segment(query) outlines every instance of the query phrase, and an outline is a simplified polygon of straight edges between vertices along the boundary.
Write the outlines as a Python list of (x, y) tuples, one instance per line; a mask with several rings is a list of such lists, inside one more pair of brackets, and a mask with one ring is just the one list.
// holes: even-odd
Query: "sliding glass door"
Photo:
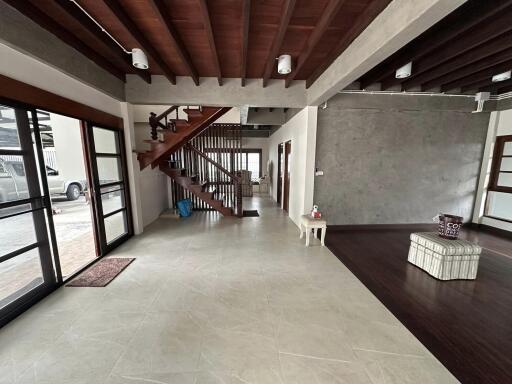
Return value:
[(0, 104), (0, 325), (4, 322), (7, 315), (17, 311), (31, 302), (35, 297), (44, 295), (54, 288), (57, 282), (49, 241), (47, 221), (51, 221), (51, 214), (48, 187), (39, 177), (41, 162), (35, 151), (40, 140), (39, 132), (35, 130), (32, 135), (30, 125), (36, 118), (34, 113)]
[(89, 130), (89, 138), (92, 154), (93, 191), (96, 203), (98, 222), (98, 229), (100, 244), (103, 253), (107, 252), (125, 240), (131, 233), (131, 226), (128, 199), (128, 188), (125, 163), (122, 148), (124, 148), (122, 136), (119, 131), (95, 126), (91, 126)]

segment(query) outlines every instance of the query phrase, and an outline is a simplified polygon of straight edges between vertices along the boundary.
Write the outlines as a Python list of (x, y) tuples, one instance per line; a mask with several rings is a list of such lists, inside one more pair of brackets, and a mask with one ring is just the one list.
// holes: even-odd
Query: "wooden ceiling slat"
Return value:
[(206, 0), (199, 0), (199, 3), (202, 17), (204, 26), (207, 34), (209, 45), (215, 68), (217, 78), (219, 86), (222, 86), (222, 72), (219, 60), (216, 46), (209, 12), (208, 7)]
[(179, 35), (172, 24), (165, 4), (163, 0), (150, 0), (150, 3), (154, 9), (156, 15), (157, 15), (159, 22), (165, 25), (167, 31), (171, 40), (172, 40), (181, 61), (187, 68), (195, 84), (195, 85), (199, 85), (199, 76), (197, 71), (188, 52)]
[(272, 74), (276, 64), (276, 58), (278, 55), (281, 48), (284, 37), (288, 28), (289, 24), (291, 18), (296, 4), (296, 0), (286, 0), (281, 11), (282, 17), (277, 34), (276, 34), (272, 43), (272, 47), (266, 60), (265, 68), (263, 78), (263, 87), (266, 87), (268, 80)]
[[(502, 51), (508, 47), (512, 47), (512, 33), (507, 33), (487, 43), (482, 44), (476, 48), (456, 57), (455, 58), (419, 75), (413, 74), (410, 78), (403, 82), (403, 88), (407, 90), (413, 87), (428, 83), (428, 82), (441, 77), (468, 65), (476, 62), (485, 58), (496, 54)], [(384, 81), (383, 83), (383, 88), (386, 86)]]
[(151, 76), (149, 72), (131, 67), (132, 63), (128, 55), (124, 53), (118, 45), (105, 33), (86, 15), (74, 4), (68, 0), (54, 0), (65, 12), (76, 20), (85, 29), (92, 34), (106, 46), (112, 54), (119, 58), (124, 63), (126, 68), (130, 71), (132, 70), (146, 82), (151, 84)]
[(126, 29), (141, 46), (140, 48), (144, 50), (146, 54), (152, 57), (153, 59), (164, 72), (166, 76), (172, 84), (176, 84), (176, 77), (173, 71), (169, 67), (158, 52), (139, 29), (136, 24), (125, 11), (123, 7), (119, 4), (117, 0), (104, 0), (104, 2), (116, 16)]
[(493, 81), (489, 81), (490, 84), (483, 87), (479, 88), (479, 91), (485, 91), (492, 92), (501, 93), (509, 87), (512, 86), (512, 79), (504, 81), (501, 82), (493, 83), (491, 82)]
[(243, 0), (242, 19), (242, 41), (241, 64), (241, 86), (244, 87), (246, 82), (247, 70), (247, 54), (248, 46), (249, 32), (250, 10), (251, 4), (250, 0)]
[[(488, 22), (496, 15), (501, 14), (504, 10), (512, 5), (512, 0), (497, 0), (486, 2), (481, 2), (474, 0), (467, 3), (467, 9), (464, 5), (428, 31), (385, 61), (366, 74), (360, 79), (361, 87), (364, 88), (373, 83), (378, 82), (394, 73), (396, 69), (411, 61), (415, 61), (434, 51), (437, 59), (438, 49), (478, 25), (483, 23), (482, 27), (474, 32), (483, 35), (482, 29), (493, 29), (494, 22)], [(462, 46), (457, 38), (450, 47), (458, 47)], [(446, 49), (448, 55), (447, 60), (456, 56), (447, 49)], [(432, 66), (441, 63), (437, 60), (431, 59)], [(494, 37), (504, 32), (494, 30)], [(491, 34), (491, 30), (484, 33)], [(464, 53), (459, 51), (457, 54)]]
[(113, 75), (122, 80), (125, 81), (125, 75), (124, 71), (109, 61), (90, 47), (84, 43), (73, 34), (61, 26), (49, 16), (47, 15), (27, 1), (9, 0), (4, 1), (31, 19), (42, 27), (58, 37), (58, 38), (84, 55), (89, 59)]
[(509, 70), (512, 66), (512, 60), (510, 60), (494, 66), (491, 68), (486, 69), (473, 73), (470, 75), (456, 80), (451, 82), (447, 83), (441, 85), (441, 91), (443, 92), (448, 91), (468, 85), (478, 81), (488, 79), (490, 81), (492, 76), (499, 73)]
[(289, 87), (291, 83), (296, 77), (312, 53), (315, 47), (333, 20), (337, 15), (339, 10), (346, 0), (330, 0), (323, 12), (313, 31), (307, 41), (306, 45), (299, 56), (295, 67), (285, 80), (285, 87)]
[(309, 88), (337, 57), (342, 54), (345, 50), (355, 39), (387, 6), (392, 0), (373, 0), (365, 9), (355, 21), (351, 28), (349, 30), (338, 42), (321, 65), (317, 67), (313, 73), (309, 76), (306, 82), (306, 88)]
[(504, 62), (512, 61), (512, 48), (510, 48), (471, 64), (465, 66), (451, 72), (446, 75), (442, 76), (421, 84), (422, 89), (428, 90), (443, 84), (450, 83), (458, 79), (466, 77), (483, 70), (495, 67)]

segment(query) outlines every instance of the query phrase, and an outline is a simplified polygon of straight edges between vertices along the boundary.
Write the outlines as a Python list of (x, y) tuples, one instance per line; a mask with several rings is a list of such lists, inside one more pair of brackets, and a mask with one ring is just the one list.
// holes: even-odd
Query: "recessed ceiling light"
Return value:
[(410, 77), (412, 72), (412, 62), (410, 62), (397, 69), (395, 75), (396, 78), (399, 79)]
[(492, 76), (492, 82), (499, 82), (503, 81), (508, 80), (512, 77), (512, 71), (511, 70)]

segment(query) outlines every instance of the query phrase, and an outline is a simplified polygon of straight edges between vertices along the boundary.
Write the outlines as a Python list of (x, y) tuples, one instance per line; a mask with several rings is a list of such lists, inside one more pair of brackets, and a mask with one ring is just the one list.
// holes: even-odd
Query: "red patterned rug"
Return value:
[(83, 272), (69, 283), (65, 286), (72, 287), (103, 287), (107, 285), (129, 265), (136, 258), (104, 258)]

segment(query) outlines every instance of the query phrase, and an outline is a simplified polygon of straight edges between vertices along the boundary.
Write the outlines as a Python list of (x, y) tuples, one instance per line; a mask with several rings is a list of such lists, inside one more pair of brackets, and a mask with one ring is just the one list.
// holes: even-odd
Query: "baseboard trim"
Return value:
[(334, 231), (350, 231), (373, 230), (389, 230), (412, 229), (428, 229), (437, 230), (437, 223), (413, 223), (411, 224), (372, 224), (350, 225), (328, 225), (327, 228)]

